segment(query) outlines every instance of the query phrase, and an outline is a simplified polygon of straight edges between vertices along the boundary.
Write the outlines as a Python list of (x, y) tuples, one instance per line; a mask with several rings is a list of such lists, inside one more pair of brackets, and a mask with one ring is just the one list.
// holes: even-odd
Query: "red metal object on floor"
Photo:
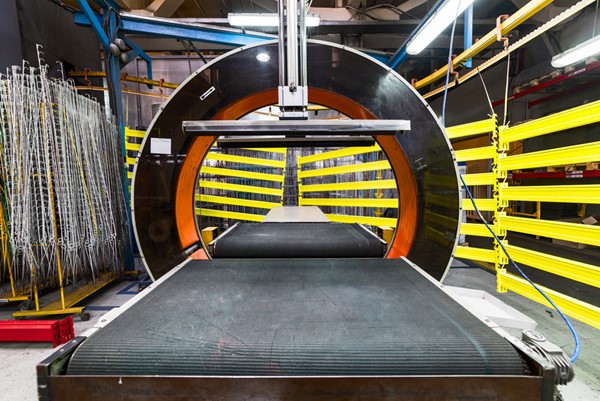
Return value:
[(0, 321), (0, 342), (52, 342), (54, 348), (74, 338), (73, 318), (70, 316), (60, 320), (12, 320)]

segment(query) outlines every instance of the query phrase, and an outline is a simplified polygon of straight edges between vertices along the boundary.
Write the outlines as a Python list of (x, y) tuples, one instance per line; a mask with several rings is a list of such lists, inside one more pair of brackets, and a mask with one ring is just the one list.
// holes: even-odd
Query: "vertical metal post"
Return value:
[(279, 86), (283, 87), (287, 86), (286, 77), (285, 70), (286, 72), (285, 47), (285, 17), (285, 0), (279, 0), (278, 3), (279, 27), (278, 31), (279, 45), (278, 43), (279, 67)]
[(305, 0), (300, 0), (300, 5), (298, 18), (299, 24), (299, 71), (299, 86), (303, 87), (307, 86), (307, 45), (306, 22), (306, 17), (307, 13)]
[(298, 25), (297, 23), (298, 9), (296, 0), (287, 0), (287, 14), (286, 16), (287, 24), (287, 78), (289, 87), (291, 92), (295, 92), (299, 85), (298, 78)]
[[(471, 47), (473, 43), (473, 3), (464, 11), (464, 49), (467, 49)], [(465, 64), (465, 67), (470, 68), (472, 67), (472, 59), (468, 59)]]

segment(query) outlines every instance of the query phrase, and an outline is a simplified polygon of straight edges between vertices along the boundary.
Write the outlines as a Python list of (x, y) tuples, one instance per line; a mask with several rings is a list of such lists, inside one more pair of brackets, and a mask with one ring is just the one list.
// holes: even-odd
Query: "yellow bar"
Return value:
[(430, 188), (433, 186), (440, 186), (445, 188), (456, 189), (457, 187), (457, 178), (453, 176), (432, 174), (429, 172), (425, 172), (424, 180), (424, 184), (426, 188)]
[(427, 204), (432, 204), (445, 207), (452, 208), (456, 208), (457, 204), (455, 197), (450, 197), (430, 194), (432, 193), (426, 191), (425, 196), (425, 200)]
[(133, 166), (135, 164), (136, 160), (136, 158), (128, 157), (126, 157), (126, 162), (128, 165)]
[(201, 230), (201, 237), (204, 244), (206, 245), (213, 241), (215, 231), (219, 228), (214, 226), (212, 227), (207, 227)]
[(133, 178), (133, 172), (129, 171), (127, 173), (128, 178), (131, 179)]
[(233, 184), (215, 181), (200, 180), (199, 186), (203, 188), (207, 188), (225, 190), (268, 195), (279, 196), (283, 196), (283, 188), (270, 188), (237, 184)]
[(494, 250), (478, 248), (473, 247), (457, 246), (455, 252), (454, 257), (493, 263), (495, 262), (495, 252)]
[(476, 236), (489, 237), (493, 237), (489, 230), (488, 230), (484, 224), (480, 223), (462, 223), (460, 227), (460, 234)]
[(348, 215), (330, 214), (326, 214), (330, 221), (335, 222), (351, 224), (357, 223), (361, 224), (365, 224), (375, 226), (383, 226), (396, 227), (397, 223), (397, 219), (393, 218), (374, 217), (366, 216), (354, 216)]
[(391, 167), (387, 160), (373, 162), (352, 164), (313, 170), (298, 171), (298, 179), (313, 177), (343, 174), (349, 173), (370, 171), (390, 169)]
[(450, 127), (446, 128), (446, 132), (449, 139), (455, 139), (474, 136), (493, 132), (495, 129), (496, 121), (493, 117), (492, 119), (483, 120), (471, 123)]
[(144, 138), (146, 132), (141, 130), (136, 130), (130, 129), (126, 127), (125, 130), (125, 136), (128, 137)]
[(388, 246), (392, 243), (394, 232), (394, 228), (387, 226), (382, 226), (378, 227), (380, 228), (382, 234), (382, 238), (388, 245)]
[[(564, 313), (596, 328), (600, 330), (600, 308), (560, 293), (545, 287), (538, 285)], [(499, 287), (505, 288), (549, 307), (552, 307), (535, 288), (525, 280), (512, 274), (502, 271), (498, 271), (497, 278)]]
[(392, 189), (396, 188), (396, 184), (395, 180), (376, 180), (372, 181), (348, 182), (344, 182), (325, 184), (319, 184), (307, 185), (299, 184), (299, 193), (316, 192), (338, 191), (355, 190), (386, 189)]
[[(496, 202), (495, 199), (479, 198), (475, 198), (475, 202), (477, 207), (480, 211), (493, 211), (497, 210)], [(469, 211), (475, 210), (472, 203), (470, 199), (462, 199), (462, 208), (465, 210), (471, 210)]]
[(570, 129), (595, 123), (600, 122), (600, 100), (588, 104), (557, 113), (512, 127), (501, 129), (499, 138), (501, 143), (508, 143)]
[(526, 218), (510, 216), (501, 216), (499, 219), (500, 226), (505, 230), (565, 240), (570, 241), (583, 243), (591, 245), (600, 246), (600, 226), (596, 226), (573, 223)]
[(270, 209), (273, 207), (282, 205), (280, 203), (252, 200), (229, 197), (216, 196), (212, 195), (197, 195), (195, 196), (195, 200), (201, 202), (231, 205), (247, 207), (258, 208)]
[(458, 222), (456, 218), (452, 218), (445, 215), (443, 215), (429, 211), (425, 211), (425, 219), (429, 224), (433, 224), (441, 226), (454, 231), (456, 230)]
[(214, 167), (209, 167), (203, 166), (201, 169), (201, 173), (215, 175), (233, 177), (244, 178), (277, 182), (283, 183), (284, 179), (284, 175), (279, 175), (239, 170), (222, 168)]
[(194, 212), (198, 215), (209, 217), (225, 218), (246, 221), (262, 222), (265, 216), (263, 215), (235, 212), (228, 211), (214, 210), (202, 208), (196, 208)]
[(386, 199), (352, 198), (305, 198), (299, 197), (299, 206), (337, 206), (360, 207), (392, 208), (398, 208), (399, 204), (398, 199)]
[(126, 145), (126, 150), (135, 151), (139, 151), (141, 147), (141, 145), (140, 144), (136, 144), (127, 142)]
[(560, 257), (542, 253), (510, 245), (505, 245), (512, 258), (517, 262), (567, 278), (592, 286), (600, 288), (600, 267)]
[(285, 161), (276, 160), (242, 156), (233, 155), (229, 154), (213, 153), (212, 152), (207, 154), (206, 159), (209, 160), (214, 160), (235, 163), (255, 165), (262, 166), (278, 168), (285, 168)]
[(298, 165), (299, 165), (338, 158), (380, 151), (381, 149), (377, 143), (373, 146), (369, 147), (351, 147), (307, 156), (299, 157), (298, 160)]
[[(521, 8), (501, 24), (501, 31), (503, 35), (509, 32), (515, 28), (552, 2), (554, 0), (533, 0)], [(470, 47), (453, 59), (452, 63), (454, 68), (458, 68), (463, 61), (470, 59), (484, 50), (497, 41), (497, 30), (493, 29), (476, 42)], [(449, 67), (446, 65), (428, 76), (418, 81), (414, 85), (415, 89), (419, 89), (432, 83), (446, 75)]]
[(286, 154), (287, 150), (287, 148), (242, 148), (240, 149), (260, 152), (273, 153), (282, 154)]
[(509, 170), (522, 169), (582, 163), (600, 160), (600, 142), (593, 142), (584, 144), (522, 154), (499, 159), (499, 168), (503, 170)]
[(492, 172), (487, 173), (465, 174), (462, 176), (466, 184), (470, 186), (483, 185), (494, 185), (496, 180), (496, 175)]
[(578, 203), (593, 204), (600, 203), (600, 184), (592, 185), (564, 185), (542, 186), (529, 186), (509, 187), (501, 188), (500, 195), (503, 200), (537, 201), (550, 202)]
[(473, 148), (474, 149), (456, 150), (455, 154), (457, 161), (469, 161), (476, 160), (489, 159), (494, 158), (496, 154), (496, 148), (493, 146), (485, 146), (487, 147)]

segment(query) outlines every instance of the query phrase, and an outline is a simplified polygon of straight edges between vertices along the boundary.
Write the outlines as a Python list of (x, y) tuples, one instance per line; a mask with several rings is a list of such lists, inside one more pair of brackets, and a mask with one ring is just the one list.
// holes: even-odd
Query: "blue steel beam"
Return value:
[[(464, 48), (465, 50), (471, 47), (473, 43), (473, 6), (472, 4), (464, 11)], [(465, 67), (468, 68), (472, 68), (472, 59), (466, 60)]]

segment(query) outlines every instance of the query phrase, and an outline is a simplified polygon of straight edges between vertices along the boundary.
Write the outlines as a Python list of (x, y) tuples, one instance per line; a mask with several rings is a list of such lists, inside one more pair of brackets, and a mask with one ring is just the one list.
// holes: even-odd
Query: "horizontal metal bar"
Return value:
[(279, 148), (272, 147), (274, 148), (241, 148), (242, 150), (246, 150), (258, 152), (266, 152), (282, 154), (286, 154), (287, 152), (287, 148), (283, 147)]
[(502, 200), (538, 201), (549, 202), (580, 203), (595, 204), (600, 203), (600, 184), (595, 184), (591, 185), (563, 185), (541, 186), (528, 186), (506, 187), (500, 188), (500, 196)]
[(330, 221), (335, 222), (351, 224), (357, 223), (360, 224), (364, 224), (374, 226), (382, 226), (396, 227), (397, 223), (397, 219), (393, 218), (362, 216), (343, 215), (335, 214), (325, 214)]
[(455, 252), (454, 257), (480, 261), (494, 263), (496, 259), (494, 250), (462, 246), (457, 246)]
[(245, 136), (239, 137), (231, 136), (224, 138), (220, 138), (217, 142), (219, 147), (224, 148), (248, 148), (257, 147), (278, 149), (282, 147), (344, 147), (348, 146), (357, 147), (371, 147), (375, 142), (372, 136), (355, 135), (351, 136), (336, 136), (320, 135), (311, 137), (300, 137), (290, 136), (292, 137), (278, 136), (269, 137), (263, 136)]
[(224, 218), (245, 221), (261, 222), (265, 216), (263, 215), (244, 213), (227, 211), (215, 210), (203, 208), (195, 208), (195, 213), (198, 215), (209, 217)]
[(488, 173), (462, 174), (464, 180), (467, 185), (477, 186), (486, 185), (494, 185), (496, 180), (496, 175), (492, 171)]
[(487, 159), (491, 159), (495, 157), (497, 152), (495, 146), (488, 146), (484, 147), (470, 149), (458, 150), (455, 152), (456, 160), (460, 162), (463, 161), (467, 161)]
[(134, 157), (126, 157), (126, 163), (131, 166), (135, 165), (136, 161), (136, 158)]
[(135, 130), (127, 128), (125, 128), (125, 135), (127, 138), (131, 137), (140, 138), (144, 138), (146, 132), (141, 130)]
[(484, 224), (480, 223), (462, 223), (460, 227), (460, 234), (476, 236), (487, 237), (493, 237), (489, 230), (488, 230)]
[(267, 159), (252, 157), (233, 155), (229, 154), (215, 153), (211, 152), (206, 155), (206, 160), (212, 160), (229, 162), (234, 163), (255, 165), (262, 166), (278, 168), (285, 168), (285, 161), (279, 160)]
[(141, 144), (137, 144), (128, 142), (126, 142), (126, 146), (125, 144), (126, 150), (135, 151), (139, 151), (141, 147)]
[(546, 237), (587, 244), (591, 245), (600, 246), (600, 226), (596, 226), (565, 222), (534, 219), (510, 216), (500, 216), (498, 220), (500, 227), (505, 230)]
[(298, 171), (298, 179), (313, 177), (333, 175), (352, 173), (369, 171), (373, 171), (391, 169), (390, 163), (386, 160), (381, 161), (364, 163), (359, 163), (319, 169)]
[(498, 161), (498, 168), (502, 170), (511, 170), (564, 165), (600, 161), (600, 141), (577, 145), (527, 153), (501, 158)]
[(299, 206), (335, 206), (358, 207), (390, 208), (398, 208), (399, 204), (398, 199), (383, 199), (361, 198), (307, 198), (299, 197)]
[(431, 204), (446, 207), (451, 209), (456, 208), (457, 204), (456, 200), (454, 198), (440, 195), (435, 195), (429, 192), (425, 192), (425, 200), (426, 204)]
[(380, 145), (376, 144), (370, 147), (354, 147), (326, 152), (305, 156), (298, 157), (298, 165), (333, 159), (363, 154), (381, 151)]
[(223, 190), (229, 191), (250, 193), (267, 195), (278, 196), (283, 196), (283, 188), (271, 188), (255, 186), (237, 184), (233, 184), (222, 182), (216, 181), (200, 180), (199, 185), (202, 188), (207, 188)]
[(600, 267), (593, 265), (572, 260), (523, 248), (510, 245), (505, 245), (513, 260), (519, 263), (579, 282), (595, 287), (600, 288)]
[(570, 129), (595, 123), (600, 122), (600, 100), (564, 111), (508, 128), (501, 128), (499, 137), (500, 143), (508, 143)]
[(279, 175), (239, 170), (222, 168), (214, 167), (203, 166), (200, 171), (204, 174), (207, 174), (223, 176), (243, 178), (262, 180), (275, 182), (279, 182), (283, 183), (284, 179), (284, 175)]
[[(497, 210), (496, 199), (480, 198), (475, 198), (475, 202), (477, 207), (480, 211), (493, 211)], [(470, 199), (462, 199), (462, 206), (463, 210), (467, 210), (471, 211), (475, 210), (472, 203)]]
[[(600, 308), (568, 296), (540, 285), (537, 286), (548, 295), (552, 300), (564, 313), (600, 330)], [(499, 271), (497, 274), (498, 286), (519, 294), (551, 308), (551, 306), (541, 294), (529, 283), (524, 279), (504, 271)]]
[(298, 188), (300, 194), (310, 192), (319, 192), (342, 191), (368, 190), (375, 189), (392, 189), (396, 188), (396, 181), (390, 179), (388, 180), (376, 180), (370, 181), (348, 182), (342, 182), (326, 184), (315, 184), (309, 185), (299, 184)]
[(406, 120), (349, 120), (254, 120), (250, 121), (242, 120), (214, 120), (184, 121), (182, 125), (184, 132), (199, 135), (260, 135), (278, 134), (293, 135), (362, 135), (366, 134), (377, 135), (393, 135), (410, 130), (410, 121)]
[(200, 202), (220, 204), (240, 206), (246, 207), (257, 208), (270, 209), (277, 206), (281, 206), (281, 203), (253, 200), (230, 197), (200, 194), (195, 194), (195, 200)]
[(446, 128), (446, 132), (449, 139), (455, 139), (469, 137), (494, 132), (496, 125), (496, 119), (490, 117), (490, 119), (478, 121), (470, 123)]

